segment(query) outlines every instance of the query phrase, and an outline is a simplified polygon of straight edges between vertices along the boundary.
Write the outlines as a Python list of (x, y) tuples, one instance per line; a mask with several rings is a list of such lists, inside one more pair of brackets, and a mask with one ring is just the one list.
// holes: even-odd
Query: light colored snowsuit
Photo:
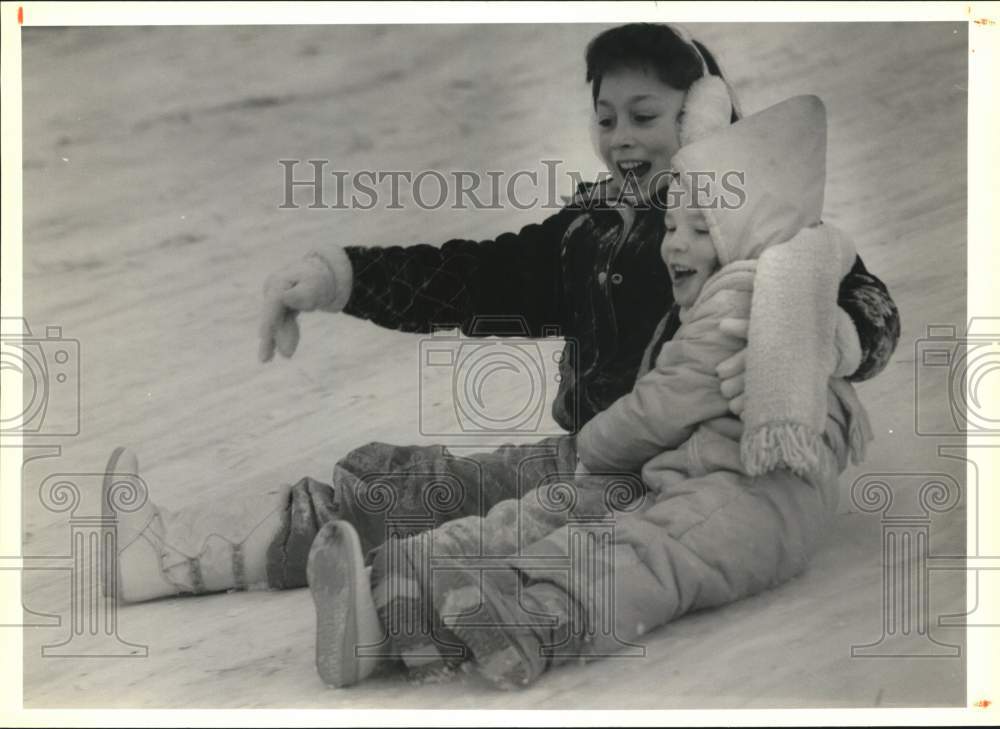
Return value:
[[(640, 375), (632, 391), (593, 418), (577, 435), (577, 454), (592, 475), (567, 483), (557, 475), (522, 498), (501, 502), (484, 517), (459, 518), (419, 537), (423, 558), (413, 562), (432, 568), (424, 581), (440, 611), (454, 583), (447, 565), (450, 558), (536, 599), (521, 601), (527, 623), (570, 622), (568, 629), (552, 634), (559, 644), (551, 646), (554, 660), (615, 654), (648, 631), (693, 610), (726, 604), (785, 582), (803, 570), (818, 547), (838, 503), (838, 476), (847, 464), (849, 436), (854, 419), (865, 417), (860, 403), (847, 381), (831, 379), (827, 397), (828, 410), (818, 467), (802, 478), (783, 468), (752, 479), (740, 460), (741, 420), (730, 413), (715, 367), (744, 346), (742, 341), (719, 331), (722, 318), (749, 318), (756, 261), (737, 258), (707, 280), (696, 302), (681, 313), (681, 327)], [(774, 243), (787, 239), (821, 212), (824, 169), (821, 159), (808, 186), (793, 178), (793, 187), (779, 192), (806, 200), (794, 214), (772, 194), (759, 195), (732, 221), (749, 247), (746, 257), (756, 257), (767, 244), (746, 227), (761, 224)], [(638, 471), (647, 492), (634, 488)], [(821, 114), (822, 105), (805, 111)]]
[[(742, 422), (728, 411), (728, 402), (720, 393), (715, 367), (742, 346), (717, 328), (721, 318), (749, 316), (753, 273), (742, 263), (723, 270), (706, 283), (701, 299), (686, 314), (675, 338), (664, 345), (652, 370), (638, 380), (632, 392), (589, 423), (578, 437), (578, 455), (593, 472), (629, 471), (640, 458), (642, 481), (649, 490), (641, 509), (613, 515), (614, 545), (597, 554), (598, 565), (583, 565), (590, 575), (614, 575), (613, 585), (590, 587), (590, 593), (606, 601), (586, 606), (587, 632), (593, 639), (586, 649), (601, 655), (691, 610), (722, 605), (785, 582), (803, 570), (819, 544), (838, 503), (838, 476), (847, 463), (847, 432), (858, 405), (846, 382), (831, 386), (822, 468), (803, 479), (783, 469), (753, 479), (745, 473), (740, 457)], [(568, 554), (572, 526), (566, 525), (527, 550), (529, 555)], [(668, 446), (650, 459), (644, 455), (659, 443)], [(571, 584), (551, 575), (545, 578), (569, 589)]]
[[(720, 272), (707, 282), (700, 301), (686, 313), (675, 337), (664, 344), (654, 367), (638, 380), (632, 392), (589, 423), (577, 437), (577, 453), (592, 475), (572, 481), (558, 473), (522, 498), (500, 502), (483, 518), (472, 516), (451, 521), (410, 541), (414, 563), (430, 569), (434, 605), (441, 609), (451, 586), (449, 560), (532, 592), (540, 582), (557, 586), (570, 600), (559, 600), (551, 589), (544, 589), (545, 615), (571, 621), (568, 642), (554, 649), (556, 657), (602, 656), (615, 653), (646, 632), (692, 610), (722, 605), (783, 583), (802, 571), (815, 551), (839, 502), (837, 477), (847, 463), (847, 432), (859, 405), (845, 381), (831, 385), (822, 469), (804, 479), (782, 469), (754, 479), (745, 474), (740, 459), (741, 420), (730, 413), (714, 368), (743, 345), (718, 330), (721, 318), (749, 316), (753, 269), (744, 262)], [(641, 484), (635, 475), (637, 458), (641, 465)], [(499, 575), (506, 569), (518, 572), (520, 577)], [(660, 452), (650, 459), (643, 454), (650, 449)]]

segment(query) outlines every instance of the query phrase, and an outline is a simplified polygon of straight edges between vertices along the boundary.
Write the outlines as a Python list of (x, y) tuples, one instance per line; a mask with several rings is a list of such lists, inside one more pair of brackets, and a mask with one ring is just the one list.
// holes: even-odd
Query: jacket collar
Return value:
[(563, 198), (565, 203), (588, 210), (599, 207), (614, 209), (619, 213), (625, 223), (629, 224), (634, 220), (637, 213), (652, 208), (665, 209), (666, 203), (666, 187), (662, 188), (661, 194), (652, 205), (635, 206), (631, 195), (623, 194), (623, 187), (618, 181), (610, 177), (606, 177), (593, 182), (580, 182), (572, 198)]

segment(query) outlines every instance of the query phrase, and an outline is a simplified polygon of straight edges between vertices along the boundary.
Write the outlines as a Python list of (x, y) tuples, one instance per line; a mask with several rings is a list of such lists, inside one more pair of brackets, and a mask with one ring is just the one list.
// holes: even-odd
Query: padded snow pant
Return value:
[(839, 468), (832, 451), (827, 451), (824, 475), (808, 481), (782, 470), (755, 479), (727, 470), (655, 485), (645, 493), (628, 474), (586, 477), (575, 482), (543, 484), (519, 500), (501, 501), (483, 517), (472, 516), (455, 520), (398, 544), (439, 612), (444, 610), (449, 591), (487, 580), (520, 601), (523, 611), (515, 627), (534, 626), (551, 641), (542, 647), (550, 664), (643, 650), (633, 642), (647, 632), (690, 611), (723, 605), (781, 584), (803, 571), (820, 543), (837, 506)]
[(442, 446), (400, 447), (374, 443), (354, 451), (336, 465), (333, 487), (306, 478), (291, 489), (288, 528), (271, 548), (282, 568), (267, 572), (274, 588), (305, 585), (304, 565), (314, 533), (328, 518), (345, 518), (357, 528), (373, 568), (373, 585), (400, 584), (404, 592), (416, 581), (428, 603), (440, 612), (450, 590), (468, 586), (470, 573), (519, 595), (527, 590), (526, 605), (545, 605), (544, 613), (526, 607), (522, 622), (548, 627), (552, 644), (545, 647), (550, 664), (640, 650), (633, 642), (647, 632), (693, 610), (723, 605), (781, 584), (804, 571), (837, 507), (837, 460), (830, 451), (824, 477), (806, 481), (784, 470), (756, 479), (725, 470), (672, 482), (644, 484), (633, 474), (597, 474), (574, 480), (575, 456), (572, 436), (561, 436), (529, 446), (507, 446), (491, 453), (457, 457)]
[[(717, 472), (681, 481), (662, 491), (639, 510), (617, 515), (608, 529), (614, 536), (605, 541), (598, 530), (587, 537), (594, 546), (587, 551), (576, 546), (572, 525), (561, 528), (531, 546), (526, 554), (533, 558), (556, 555), (566, 557), (571, 569), (553, 572), (527, 565), (522, 571), (529, 582), (553, 584), (579, 605), (582, 623), (572, 636), (578, 640), (564, 646), (563, 658), (612, 655), (631, 645), (638, 637), (693, 610), (720, 606), (780, 585), (804, 571), (823, 538), (836, 511), (839, 492), (836, 475), (812, 484), (782, 469), (755, 480), (732, 472)], [(574, 550), (583, 554), (574, 559)]]

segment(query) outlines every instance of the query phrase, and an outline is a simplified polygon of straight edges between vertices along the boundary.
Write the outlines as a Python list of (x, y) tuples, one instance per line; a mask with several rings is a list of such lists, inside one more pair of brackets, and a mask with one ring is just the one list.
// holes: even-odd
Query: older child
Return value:
[[(424, 530), (469, 515), (482, 515), (499, 502), (525, 494), (551, 472), (573, 472), (576, 463), (575, 432), (631, 389), (650, 336), (673, 302), (671, 280), (658, 255), (664, 229), (662, 210), (651, 203), (681, 142), (738, 117), (715, 60), (704, 48), (668, 25), (633, 24), (603, 32), (587, 48), (587, 78), (593, 88), (599, 152), (613, 174), (610, 184), (582, 187), (575, 201), (543, 222), (489, 241), (452, 240), (438, 246), (324, 248), (269, 279), (261, 335), (261, 359), (270, 359), (276, 349), (290, 357), (298, 340), (296, 316), (304, 310), (342, 311), (394, 329), (421, 333), (449, 323), (474, 336), (510, 333), (481, 326), (485, 317), (519, 318), (533, 337), (557, 329), (576, 346), (567, 348), (552, 415), (568, 434), (527, 446), (512, 446), (470, 457), (457, 457), (442, 446), (404, 447), (374, 442), (351, 452), (334, 466), (332, 486), (309, 478), (257, 497), (203, 504), (172, 513), (150, 502), (137, 513), (120, 515), (119, 595), (130, 600), (243, 587), (263, 582), (272, 587), (297, 587), (306, 583), (306, 557), (318, 529), (335, 515), (351, 524), (369, 561), (375, 560), (393, 529)], [(837, 302), (853, 322), (861, 353), (852, 380), (870, 378), (884, 367), (899, 335), (897, 314), (884, 284), (867, 272), (858, 257), (839, 288)], [(135, 455), (120, 449), (111, 456), (107, 473), (138, 472)], [(428, 496), (445, 479), (464, 484), (457, 498), (437, 505)], [(726, 375), (728, 397), (739, 396), (739, 357)], [(370, 474), (394, 474), (392, 479), (371, 480)], [(387, 486), (391, 497), (379, 500)]]

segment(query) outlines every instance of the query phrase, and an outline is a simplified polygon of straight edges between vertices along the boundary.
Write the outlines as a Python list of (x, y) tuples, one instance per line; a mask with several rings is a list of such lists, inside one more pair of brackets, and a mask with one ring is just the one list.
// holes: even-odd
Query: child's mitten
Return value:
[(259, 359), (265, 363), (273, 357), (275, 348), (285, 357), (292, 357), (297, 346), (299, 337), (297, 318), (298, 312), (319, 310), (337, 312), (344, 308), (349, 298), (352, 282), (352, 271), (350, 261), (342, 248), (333, 247), (322, 253), (314, 250), (302, 259), (269, 276), (264, 285), (264, 311), (261, 319)]

